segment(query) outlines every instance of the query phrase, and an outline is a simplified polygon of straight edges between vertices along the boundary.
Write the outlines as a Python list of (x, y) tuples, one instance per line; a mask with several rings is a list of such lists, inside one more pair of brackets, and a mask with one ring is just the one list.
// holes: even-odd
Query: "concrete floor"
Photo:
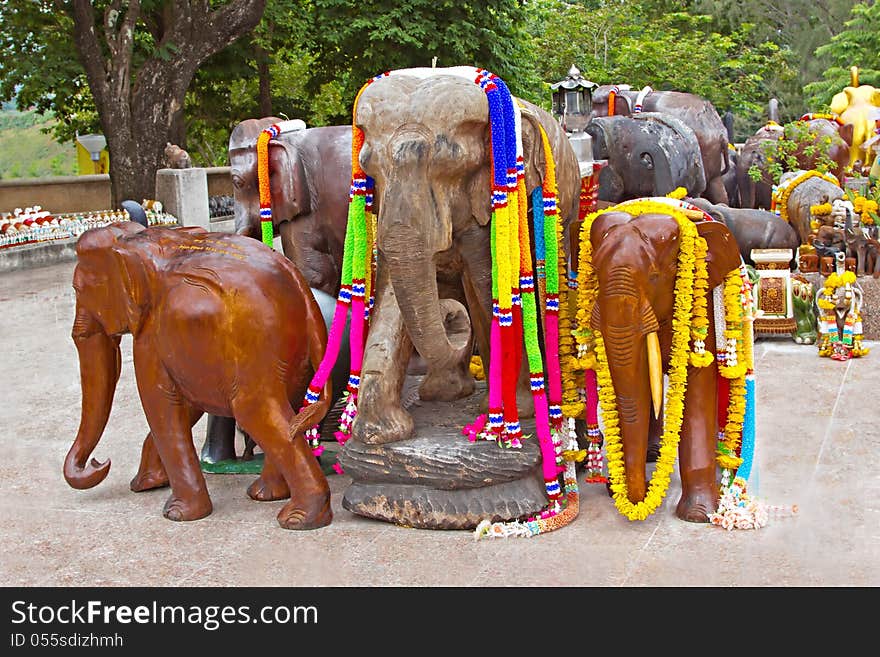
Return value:
[[(341, 497), (349, 481), (345, 475), (330, 476), (335, 517), (330, 527), (304, 533), (281, 530), (274, 517), (282, 502), (258, 504), (244, 494), (251, 475), (206, 475), (215, 511), (206, 520), (175, 524), (160, 515), (168, 489), (135, 494), (127, 486), (137, 467), (141, 443), (147, 431), (133, 376), (130, 335), (123, 338), (123, 370), (109, 422), (94, 456), (114, 461), (108, 478), (96, 488), (80, 492), (67, 486), (60, 469), (78, 426), (81, 401), (77, 355), (70, 336), (73, 317), (72, 262), (0, 275), (0, 399), (2, 435), (8, 436), (0, 466), (0, 585), (7, 586), (493, 586), (880, 586), (880, 478), (877, 459), (880, 454), (880, 344), (865, 358), (842, 363), (819, 358), (814, 347), (796, 345), (787, 338), (759, 339), (756, 346), (759, 497), (770, 504), (799, 505), (798, 516), (775, 519), (759, 531), (734, 531), (683, 522), (673, 515), (680, 488), (676, 479), (661, 508), (645, 522), (633, 523), (618, 514), (602, 486), (583, 487), (580, 515), (571, 526), (533, 539), (474, 541), (470, 532), (415, 530), (358, 517), (341, 508)], [(197, 447), (204, 439), (205, 419), (194, 428)]]

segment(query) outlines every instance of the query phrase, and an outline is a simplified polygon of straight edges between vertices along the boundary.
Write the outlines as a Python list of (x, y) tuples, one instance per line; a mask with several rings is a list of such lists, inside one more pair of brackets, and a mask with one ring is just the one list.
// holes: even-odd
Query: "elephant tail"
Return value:
[[(321, 389), (316, 389), (309, 385), (303, 405), (293, 422), (291, 426), (291, 436), (310, 430), (323, 420), (330, 408), (332, 401), (332, 378), (328, 376)], [(325, 353), (327, 342), (327, 329), (316, 300), (306, 288), (305, 296), (307, 300), (306, 306), (307, 314), (307, 339), (309, 359), (314, 372), (318, 372)]]

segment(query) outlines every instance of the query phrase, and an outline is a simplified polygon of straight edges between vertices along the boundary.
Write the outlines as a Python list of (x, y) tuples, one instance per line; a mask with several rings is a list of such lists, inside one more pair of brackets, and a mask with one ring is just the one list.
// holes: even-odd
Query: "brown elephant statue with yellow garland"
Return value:
[(874, 136), (876, 122), (880, 117), (880, 89), (870, 85), (860, 85), (858, 79), (858, 67), (852, 66), (851, 71), (851, 84), (833, 96), (830, 106), (832, 112), (836, 113), (844, 124), (853, 124), (853, 133), (850, 148), (849, 166), (860, 160), (864, 168), (869, 170), (876, 156), (873, 148), (864, 149), (863, 144)]
[[(578, 340), (595, 355), (611, 491), (619, 510), (630, 519), (644, 519), (660, 506), (678, 454), (682, 488), (675, 515), (689, 522), (707, 522), (719, 503), (719, 487), (716, 476), (717, 404), (728, 403), (727, 444), (737, 441), (744, 407), (745, 375), (750, 359), (748, 318), (743, 316), (745, 282), (738, 244), (729, 229), (721, 222), (712, 221), (696, 208), (663, 198), (639, 199), (608, 208), (588, 217), (581, 226), (578, 274)], [(660, 416), (663, 407), (663, 432), (656, 469), (649, 487), (646, 483), (646, 457), (652, 419)], [(713, 297), (709, 291), (724, 282), (727, 326), (715, 326)], [(731, 399), (717, 400), (718, 379), (730, 378)], [(718, 355), (725, 359), (723, 367), (713, 356), (717, 334), (725, 345)], [(668, 374), (668, 393), (663, 400), (663, 373)], [(724, 343), (726, 334), (737, 337)]]
[(121, 367), (120, 336), (131, 333), (135, 374), (141, 402), (150, 430), (143, 444), (140, 468), (130, 486), (135, 493), (170, 485), (171, 493), (162, 513), (173, 521), (197, 520), (210, 514), (213, 508), (193, 444), (191, 428), (205, 412), (235, 419), (266, 454), (262, 473), (247, 491), (258, 502), (292, 498), (277, 514), (278, 523), (286, 529), (312, 529), (331, 523), (329, 484), (303, 433), (325, 415), (329, 406), (330, 382), (297, 412), (311, 378), (323, 357), (328, 336), (321, 312), (300, 272), (286, 258), (249, 237), (190, 229), (146, 228), (130, 221), (86, 231), (76, 243), (77, 264), (72, 278), (77, 302), (72, 334), (79, 356), (82, 391), (82, 414), (79, 430), (63, 465), (64, 477), (73, 488), (88, 489), (100, 483), (110, 471), (110, 461), (89, 460), (107, 424)]

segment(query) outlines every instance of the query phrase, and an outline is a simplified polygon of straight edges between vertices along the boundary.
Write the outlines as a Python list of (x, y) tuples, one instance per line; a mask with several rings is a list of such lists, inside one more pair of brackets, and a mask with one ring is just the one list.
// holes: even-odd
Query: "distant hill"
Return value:
[(41, 115), (33, 111), (21, 112), (15, 110), (3, 109), (0, 113), (0, 179), (43, 177), (49, 176), (74, 175), (78, 174), (75, 145), (71, 144), (58, 144), (50, 134), (44, 134), (41, 129), (52, 125), (54, 120), (51, 116)]

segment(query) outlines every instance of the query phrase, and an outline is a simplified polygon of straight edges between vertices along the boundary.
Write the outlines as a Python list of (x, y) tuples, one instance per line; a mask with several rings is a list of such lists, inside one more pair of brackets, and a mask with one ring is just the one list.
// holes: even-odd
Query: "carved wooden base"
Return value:
[(477, 393), (457, 402), (416, 402), (408, 409), (415, 421), (416, 437), (407, 440), (384, 444), (369, 444), (350, 439), (342, 448), (339, 460), (346, 473), (354, 480), (343, 496), (342, 507), (356, 514), (410, 527), (438, 529), (473, 529), (483, 519), (496, 521), (517, 519), (540, 511), (547, 503), (540, 467), (541, 457), (533, 420), (522, 420), (524, 433), (531, 435), (519, 449), (501, 448), (493, 442), (480, 441), (472, 443), (461, 433), (461, 427), (473, 421), (479, 413), (479, 405), (486, 388), (484, 382), (478, 382)]

